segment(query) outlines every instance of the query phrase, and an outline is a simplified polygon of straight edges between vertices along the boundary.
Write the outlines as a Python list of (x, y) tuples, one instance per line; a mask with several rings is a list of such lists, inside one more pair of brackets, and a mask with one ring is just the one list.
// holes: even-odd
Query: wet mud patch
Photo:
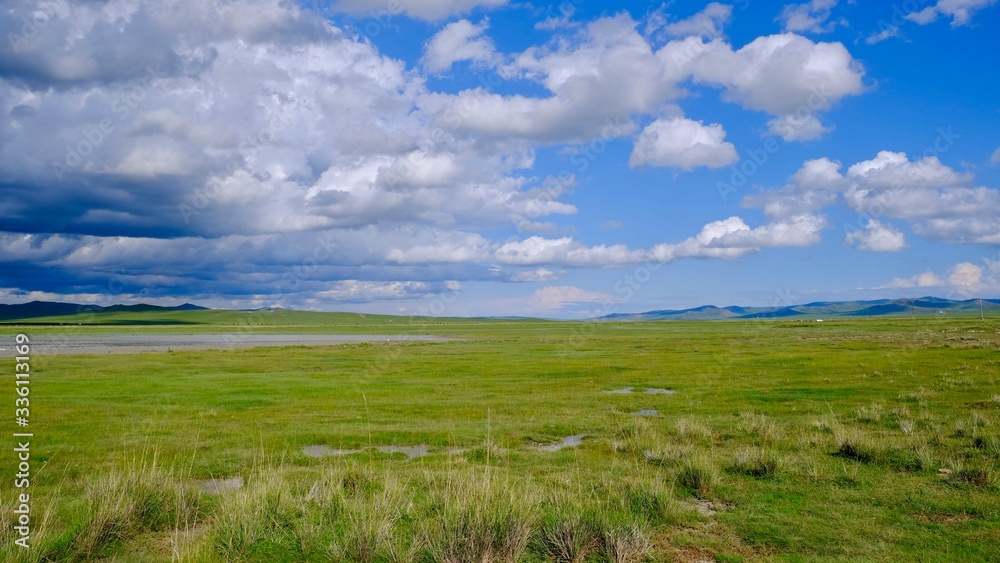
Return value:
[(236, 476), (229, 478), (214, 478), (195, 481), (195, 485), (202, 493), (211, 494), (219, 494), (225, 492), (241, 489), (244, 485), (244, 480), (242, 476)]
[(558, 442), (539, 446), (535, 448), (541, 451), (552, 452), (558, 451), (567, 448), (572, 448), (580, 446), (583, 440), (588, 434), (582, 433), (564, 438)]
[[(316, 458), (329, 457), (336, 457), (359, 454), (369, 451), (373, 451), (385, 454), (403, 454), (407, 456), (407, 460), (426, 456), (431, 454), (430, 447), (426, 445), (405, 446), (397, 445), (378, 446), (356, 449), (339, 449), (324, 445), (312, 445), (303, 447), (302, 453), (307, 456)], [(452, 449), (445, 452), (451, 455)]]

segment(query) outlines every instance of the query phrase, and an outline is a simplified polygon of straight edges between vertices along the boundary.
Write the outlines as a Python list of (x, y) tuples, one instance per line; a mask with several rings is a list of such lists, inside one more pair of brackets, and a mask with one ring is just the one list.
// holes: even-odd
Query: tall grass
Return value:
[(484, 563), (504, 563), (517, 561), (525, 554), (534, 529), (537, 515), (534, 498), (517, 493), (519, 488), (510, 483), (479, 475), (455, 474), (448, 477), (444, 483), (432, 490), (431, 518), (424, 521), (420, 536), (424, 556), (432, 560), (447, 563), (461, 563), (469, 561)]
[(219, 556), (227, 560), (239, 559), (249, 553), (266, 552), (279, 546), (290, 544), (295, 537), (293, 523), (301, 512), (292, 500), (290, 484), (277, 469), (261, 470), (248, 478), (246, 485), (238, 490), (225, 492), (212, 514), (213, 545)]
[(124, 469), (107, 473), (98, 477), (87, 486), (84, 495), (86, 502), (85, 512), (72, 544), (73, 551), (89, 557), (98, 554), (107, 546), (127, 541), (144, 532), (157, 531), (189, 525), (199, 518), (200, 496), (192, 487), (179, 481), (174, 474), (156, 465), (155, 459), (149, 463), (140, 458)]

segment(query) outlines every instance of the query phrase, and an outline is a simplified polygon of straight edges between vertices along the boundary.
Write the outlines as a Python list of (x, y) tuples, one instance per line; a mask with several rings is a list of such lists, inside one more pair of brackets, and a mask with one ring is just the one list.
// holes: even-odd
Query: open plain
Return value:
[[(20, 550), (5, 538), (3, 560), (190, 561), (798, 561), (990, 560), (1000, 558), (1000, 380), (1000, 322), (975, 318), (889, 319), (824, 322), (782, 321), (616, 323), (412, 318), (278, 312), (247, 314), (207, 312), (119, 314), (72, 325), (56, 317), (2, 327), (0, 338), (104, 338), (112, 334), (380, 334), (374, 341), (333, 345), (107, 354), (35, 354), (32, 358), (33, 550)], [(14, 498), (11, 479), (2, 480), (2, 499)], [(4, 456), (0, 471), (14, 475), (13, 457)], [(415, 335), (445, 337), (439, 341), (398, 341)], [(14, 506), (3, 506), (2, 517), (10, 519)]]

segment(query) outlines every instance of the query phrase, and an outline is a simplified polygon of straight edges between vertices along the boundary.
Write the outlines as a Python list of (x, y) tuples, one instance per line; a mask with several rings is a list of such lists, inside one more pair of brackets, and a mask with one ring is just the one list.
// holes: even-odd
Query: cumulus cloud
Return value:
[(982, 269), (976, 265), (968, 262), (964, 262), (955, 265), (950, 269), (948, 280), (949, 284), (957, 290), (964, 293), (971, 293), (983, 289), (986, 285), (984, 282)]
[[(762, 37), (737, 50), (721, 39), (692, 35), (669, 42), (656, 51), (636, 29), (636, 23), (626, 13), (600, 19), (561, 35), (545, 46), (532, 47), (515, 56), (499, 70), (505, 78), (535, 81), (551, 94), (547, 96), (503, 95), (484, 88), (468, 89), (453, 95), (441, 95), (425, 100), (422, 107), (435, 113), (437, 126), (463, 134), (492, 138), (518, 138), (547, 143), (573, 143), (597, 137), (607, 140), (634, 132), (633, 115), (657, 112), (663, 105), (686, 95), (682, 83), (689, 81), (723, 88), (723, 98), (751, 109), (765, 111), (782, 118), (773, 125), (777, 133), (795, 140), (814, 138), (829, 129), (819, 124), (817, 113), (829, 109), (843, 97), (861, 93), (863, 70), (841, 43), (815, 43), (794, 33)], [(711, 8), (718, 17), (724, 9)]]
[(848, 181), (839, 171), (842, 167), (842, 163), (824, 157), (805, 161), (801, 168), (792, 175), (790, 179), (793, 186), (801, 190), (824, 190), (829, 191), (842, 189), (848, 187)]
[[(47, 20), (32, 36), (0, 42), (0, 236), (8, 290), (79, 295), (128, 294), (163, 301), (176, 294), (222, 302), (320, 306), (324, 300), (403, 299), (449, 289), (443, 280), (552, 281), (566, 268), (604, 268), (689, 257), (733, 257), (766, 248), (815, 244), (826, 221), (807, 208), (774, 214), (771, 222), (752, 228), (738, 217), (708, 224), (696, 237), (647, 249), (582, 243), (550, 218), (578, 212), (565, 198), (573, 183), (539, 178), (533, 169), (539, 145), (612, 139), (637, 133), (636, 121), (654, 119), (635, 139), (634, 164), (683, 168), (726, 166), (736, 158), (722, 125), (663, 115), (690, 82), (720, 88), (723, 98), (785, 119), (804, 106), (814, 117), (857, 89), (864, 72), (839, 43), (818, 43), (789, 34), (761, 38), (736, 49), (720, 36), (732, 8), (715, 3), (691, 20), (667, 25), (677, 38), (655, 49), (626, 13), (553, 30), (552, 41), (501, 56), (486, 35), (487, 20), (449, 23), (428, 41), (422, 64), (414, 69), (313, 11), (279, 0), (41, 3), (17, 0), (7, 3), (2, 32), (47, 6)], [(459, 61), (494, 65), (502, 78), (529, 82), (543, 95), (514, 94), (492, 85), (458, 92), (433, 90), (424, 72), (443, 72)], [(398, 7), (408, 17), (435, 20), (505, 4), (504, 0), (417, 0)], [(333, 6), (364, 18), (391, 7), (366, 0), (341, 0)], [(516, 227), (546, 235), (506, 239), (495, 232)], [(808, 127), (792, 124), (787, 135), (805, 139)], [(497, 275), (493, 264), (513, 272)]]
[(562, 277), (562, 273), (550, 270), (546, 268), (536, 268), (529, 270), (524, 270), (512, 273), (507, 279), (514, 282), (538, 282), (555, 281)]
[[(965, 217), (939, 217), (922, 220), (914, 223), (913, 227), (917, 234), (932, 240), (946, 243), (1000, 245), (1000, 218), (988, 214), (995, 212), (989, 209), (979, 210), (973, 205), (968, 209)], [(987, 192), (995, 198), (995, 191)], [(991, 209), (997, 209), (994, 204)]]
[(895, 278), (890, 282), (875, 289), (896, 289), (911, 288), (934, 287), (942, 287), (947, 284), (932, 272), (929, 271), (909, 278)]
[(906, 247), (905, 237), (903, 233), (888, 225), (871, 218), (864, 229), (849, 232), (844, 239), (846, 243), (855, 247), (860, 250), (875, 252), (898, 252)]
[(928, 271), (910, 278), (898, 278), (876, 289), (922, 288), (927, 287), (943, 287), (964, 296), (970, 296), (989, 288), (997, 288), (997, 279), (989, 276), (993, 263), (989, 260), (985, 260), (988, 267), (986, 271), (981, 267), (970, 262), (957, 263), (949, 269), (946, 276), (940, 276), (934, 272)]
[(898, 26), (894, 25), (885, 25), (880, 31), (871, 34), (865, 38), (865, 42), (870, 45), (876, 44), (894, 37), (900, 36), (900, 30)]
[(650, 262), (666, 263), (688, 258), (709, 258), (732, 259), (767, 248), (802, 247), (817, 244), (821, 238), (821, 231), (827, 227), (826, 218), (819, 216), (803, 214), (752, 228), (741, 218), (736, 216), (706, 224), (699, 233), (678, 243), (660, 243), (649, 249), (633, 249), (623, 245), (606, 245), (588, 246), (570, 237), (551, 239), (535, 236), (501, 245), (494, 253), (494, 260), (500, 264), (518, 266), (552, 265), (576, 268), (616, 267), (634, 265)]
[(550, 286), (535, 291), (531, 299), (531, 304), (535, 309), (550, 310), (557, 310), (569, 305), (589, 303), (606, 303), (615, 301), (614, 296), (602, 293), (589, 291), (573, 286)]
[(997, 148), (992, 154), (990, 158), (990, 164), (994, 166), (1000, 166), (1000, 148)]
[(484, 19), (480, 24), (473, 24), (467, 20), (463, 19), (447, 25), (430, 39), (425, 46), (425, 51), (422, 61), (425, 68), (432, 73), (439, 73), (449, 69), (455, 62), (466, 61), (490, 65), (495, 64), (499, 61), (500, 56), (496, 50), (491, 39), (483, 36), (489, 25), (488, 20)]
[(536, 235), (523, 240), (510, 242), (499, 247), (494, 254), (494, 258), (501, 264), (527, 266), (525, 265), (553, 264), (574, 267), (607, 267), (620, 266), (638, 263), (646, 259), (646, 253), (641, 250), (634, 250), (622, 245), (607, 246), (603, 245), (589, 247), (567, 236), (557, 239), (547, 239)]
[(912, 162), (904, 152), (880, 151), (874, 159), (859, 162), (851, 166), (846, 174), (850, 177), (858, 179), (865, 187), (877, 189), (900, 187), (916, 188), (947, 187), (959, 185), (967, 182), (971, 179), (969, 175), (957, 173), (945, 165), (935, 156), (929, 156)]
[(366, 303), (374, 301), (413, 299), (423, 298), (430, 295), (451, 291), (459, 291), (463, 286), (457, 281), (434, 282), (420, 282), (408, 281), (378, 282), (354, 280), (343, 280), (328, 284), (329, 288), (316, 292), (315, 299), (340, 303)]
[(645, 128), (637, 138), (629, 162), (631, 167), (649, 166), (677, 167), (688, 171), (699, 166), (714, 168), (727, 166), (739, 160), (734, 144), (725, 141), (726, 133), (722, 126), (717, 123), (706, 125), (702, 122), (680, 117), (657, 119)]
[(733, 6), (712, 1), (702, 11), (688, 18), (661, 26), (664, 32), (675, 37), (700, 36), (710, 38), (721, 36), (723, 27), (731, 20)]
[(801, 215), (752, 229), (739, 216), (706, 224), (698, 234), (677, 244), (661, 244), (654, 247), (651, 254), (658, 261), (667, 262), (681, 258), (734, 258), (766, 248), (809, 246), (820, 242), (820, 232), (828, 225), (824, 217), (809, 215)]
[(845, 96), (856, 95), (862, 92), (864, 70), (841, 43), (815, 43), (806, 38), (789, 33), (757, 38), (737, 51), (718, 40), (706, 44), (698, 56), (691, 58), (690, 67), (694, 79), (698, 82), (718, 85), (724, 88), (724, 98), (750, 109), (765, 111), (775, 115), (795, 115), (801, 112), (814, 113), (828, 109)]
[(907, 15), (905, 19), (924, 25), (931, 23), (941, 16), (952, 16), (951, 27), (958, 27), (970, 24), (973, 16), (977, 11), (994, 5), (997, 0), (938, 0), (936, 4), (927, 7), (919, 11)]
[(357, 16), (390, 17), (399, 13), (404, 13), (412, 18), (430, 21), (440, 20), (450, 16), (464, 14), (481, 7), (487, 9), (505, 5), (508, 0), (407, 0), (403, 2), (387, 2), (383, 0), (335, 0), (332, 7), (336, 10), (353, 14)]
[(825, 127), (816, 115), (811, 113), (799, 114), (785, 114), (768, 121), (768, 129), (771, 134), (779, 136), (786, 141), (804, 141), (817, 139), (826, 133), (832, 130), (832, 127)]
[(517, 55), (500, 70), (505, 77), (537, 82), (552, 94), (548, 97), (534, 97), (517, 94), (501, 95), (482, 88), (466, 90), (453, 95), (441, 95), (424, 103), (426, 108), (436, 111), (436, 124), (443, 128), (461, 133), (493, 138), (519, 138), (543, 142), (574, 142), (599, 137), (608, 139), (631, 133), (634, 129), (631, 114), (652, 112), (666, 100), (679, 95), (678, 79), (670, 74), (645, 40), (635, 29), (635, 22), (627, 15), (599, 19), (546, 46), (532, 47)]
[(812, 0), (805, 3), (788, 5), (784, 6), (777, 19), (782, 23), (786, 32), (799, 33), (803, 32), (820, 33), (831, 32), (836, 26), (838, 22), (828, 22), (832, 10), (839, 0)]
[[(972, 175), (952, 170), (933, 155), (912, 161), (904, 152), (880, 151), (875, 158), (851, 165), (845, 173), (841, 173), (842, 164), (825, 158), (808, 161), (792, 176), (785, 187), (745, 196), (743, 206), (762, 208), (767, 215), (776, 219), (819, 210), (842, 199), (850, 209), (865, 217), (905, 219), (919, 236), (942, 242), (959, 243), (1000, 244), (1000, 190), (984, 187), (971, 187)], [(847, 242), (863, 250), (874, 250), (867, 242), (875, 233), (886, 250), (903, 244), (902, 234), (897, 232), (890, 237), (884, 231), (885, 225), (877, 221), (867, 223), (874, 233), (863, 231), (849, 235)]]

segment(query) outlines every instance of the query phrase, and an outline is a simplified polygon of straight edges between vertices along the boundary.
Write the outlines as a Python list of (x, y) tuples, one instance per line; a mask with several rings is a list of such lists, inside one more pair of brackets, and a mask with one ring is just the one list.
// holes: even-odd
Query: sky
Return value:
[(739, 0), (732, 3), (473, 0), (169, 0), (5, 1), (0, 21), (0, 302), (142, 303), (238, 308), (274, 307), (409, 315), (583, 317), (714, 304), (755, 306), (932, 295), (957, 299), (1000, 296), (1000, 11), (995, 0), (815, 1), (792, 3)]

